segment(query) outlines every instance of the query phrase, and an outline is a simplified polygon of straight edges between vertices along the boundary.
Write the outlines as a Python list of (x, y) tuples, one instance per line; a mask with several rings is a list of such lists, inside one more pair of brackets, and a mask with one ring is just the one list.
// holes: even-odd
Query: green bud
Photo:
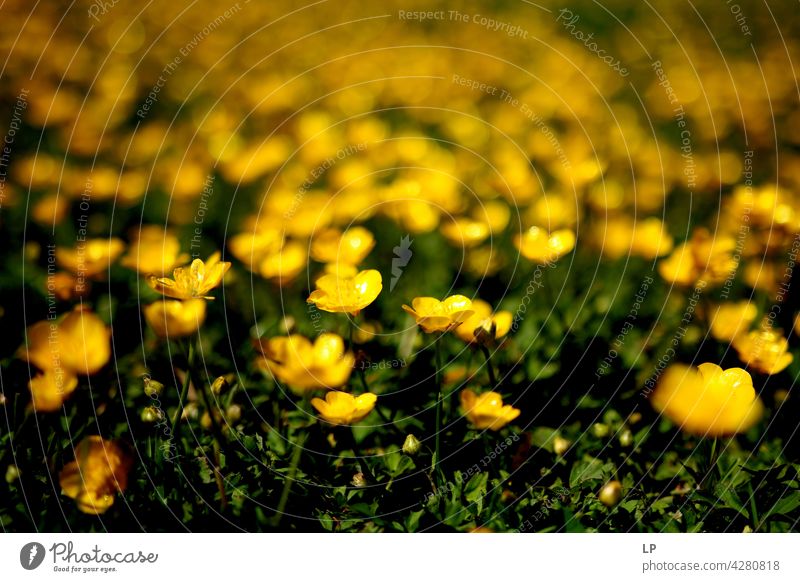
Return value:
[(143, 422), (150, 424), (155, 423), (163, 419), (163, 415), (162, 411), (158, 408), (154, 406), (148, 406), (143, 409), (141, 414), (141, 418)]
[(408, 434), (403, 444), (402, 448), (402, 452), (410, 456), (416, 455), (419, 451), (421, 447), (421, 442), (412, 434)]
[(607, 483), (601, 490), (598, 497), (601, 502), (607, 507), (613, 507), (618, 504), (622, 497), (622, 486), (620, 482), (615, 480)]
[(16, 465), (8, 465), (5, 477), (6, 482), (10, 484), (19, 478), (20, 473)]
[(151, 397), (160, 395), (163, 390), (164, 386), (163, 384), (153, 379), (148, 376), (144, 377), (144, 391), (147, 396)]

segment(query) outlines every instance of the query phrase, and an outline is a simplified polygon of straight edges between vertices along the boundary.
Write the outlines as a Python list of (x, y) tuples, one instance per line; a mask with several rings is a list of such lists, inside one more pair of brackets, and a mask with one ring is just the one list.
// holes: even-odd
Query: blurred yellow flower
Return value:
[(107, 271), (116, 258), (124, 251), (125, 245), (123, 241), (117, 238), (109, 238), (107, 239), (90, 239), (80, 243), (73, 248), (67, 249), (59, 247), (56, 251), (56, 260), (60, 266), (79, 276), (93, 277)]
[(521, 235), (516, 235), (513, 242), (524, 258), (542, 264), (552, 263), (571, 251), (574, 247), (576, 241), (574, 233), (568, 229), (558, 230), (550, 234), (543, 229), (534, 226), (530, 228)]
[(330, 312), (346, 312), (354, 315), (374, 301), (382, 290), (382, 278), (380, 273), (375, 270), (359, 271), (356, 275), (343, 277), (332, 274), (328, 274), (317, 279), (316, 284), (317, 289), (312, 292), (306, 302), (315, 304), (319, 309)]
[(308, 260), (307, 249), (307, 245), (296, 241), (289, 241), (280, 249), (272, 253), (267, 255), (260, 261), (257, 271), (259, 275), (267, 279), (277, 280), (278, 284), (283, 285), (287, 285), (294, 281), (306, 265)]
[(788, 353), (788, 341), (784, 338), (779, 330), (764, 328), (740, 335), (734, 339), (732, 345), (737, 351), (740, 359), (748, 366), (759, 372), (770, 375), (779, 373), (787, 367), (793, 360), (792, 354)]
[(206, 294), (221, 283), (224, 275), (231, 266), (231, 262), (220, 262), (220, 253), (214, 253), (205, 263), (200, 259), (195, 259), (190, 266), (179, 267), (173, 270), (173, 279), (150, 275), (147, 280), (150, 287), (166, 296), (181, 299), (203, 298), (208, 299), (214, 299)]
[(42, 373), (38, 374), (29, 381), (29, 388), (31, 393), (33, 409), (37, 412), (53, 412), (59, 410), (63, 403), (76, 389), (79, 379), (71, 373), (63, 369), (47, 369)]
[(689, 286), (702, 281), (709, 285), (719, 284), (735, 274), (738, 264), (738, 260), (735, 256), (736, 242), (732, 237), (722, 234), (711, 235), (706, 228), (696, 228), (691, 239), (675, 248), (671, 255), (659, 263), (658, 268), (660, 275), (668, 282), (680, 285)]
[(462, 217), (446, 220), (441, 226), (440, 231), (451, 244), (459, 246), (463, 248), (471, 248), (481, 243), (490, 235), (491, 231), (489, 225), (484, 222)]
[(673, 247), (673, 240), (667, 231), (664, 224), (659, 218), (648, 218), (636, 223), (634, 227), (632, 244), (631, 245), (631, 254), (649, 259), (653, 259), (664, 255), (670, 252)]
[(471, 389), (465, 389), (460, 394), (461, 407), (471, 424), (480, 430), (488, 429), (497, 431), (519, 416), (520, 410), (504, 404), (501, 395), (492, 391), (477, 395)]
[(175, 339), (187, 336), (195, 332), (203, 324), (206, 314), (206, 302), (202, 299), (193, 299), (182, 301), (164, 299), (143, 307), (143, 313), (148, 324), (160, 338), (171, 338)]
[(325, 396), (325, 400), (318, 398), (313, 398), (311, 403), (323, 419), (334, 425), (348, 425), (356, 423), (365, 418), (373, 409), (377, 400), (377, 395), (370, 393), (365, 393), (355, 397), (351, 394), (338, 391), (329, 391)]
[(311, 246), (311, 255), (314, 260), (324, 263), (332, 263), (354, 265), (360, 264), (373, 248), (375, 244), (375, 239), (371, 232), (365, 228), (359, 226), (347, 229), (344, 233), (336, 229), (328, 229), (324, 230), (314, 237)]
[(471, 343), (494, 339), (499, 339), (507, 335), (511, 328), (513, 320), (513, 313), (503, 310), (494, 313), (490, 304), (480, 299), (476, 299), (471, 302), (471, 307), (474, 313), (455, 329), (454, 333), (463, 341)]
[(651, 398), (653, 406), (688, 433), (706, 436), (723, 436), (745, 431), (755, 424), (762, 416), (763, 406), (754, 389), (750, 374), (740, 368), (731, 368), (724, 370), (714, 363), (704, 363), (697, 368), (675, 363), (665, 371)]
[(129, 472), (132, 465), (132, 458), (116, 442), (104, 440), (99, 436), (94, 435), (84, 438), (75, 448), (75, 460), (67, 464), (59, 474), (59, 481), (63, 494), (75, 500), (80, 511), (89, 514), (102, 514), (113, 505), (116, 493), (125, 491), (127, 485)]
[(146, 225), (141, 227), (128, 249), (127, 253), (121, 260), (121, 264), (144, 275), (155, 275), (162, 276), (177, 265), (188, 261), (189, 255), (180, 252), (180, 243), (177, 237), (173, 234), (156, 225)]
[(731, 341), (739, 334), (747, 332), (751, 324), (758, 315), (758, 311), (755, 305), (748, 301), (742, 301), (740, 302), (729, 302), (718, 306), (711, 316), (710, 331), (712, 336), (719, 341)]
[(91, 375), (99, 371), (111, 358), (110, 332), (99, 317), (87, 309), (76, 308), (58, 321), (41, 321), (29, 327), (27, 331), (27, 342), (18, 352), (19, 356), (44, 371), (64, 372), (75, 375)]
[(275, 229), (260, 229), (235, 235), (228, 240), (228, 247), (232, 255), (246, 266), (251, 271), (257, 270), (256, 266), (261, 265), (266, 257), (272, 256), (280, 250), (283, 245), (283, 237), (279, 230)]
[(330, 333), (322, 333), (313, 343), (305, 337), (297, 334), (284, 337), (276, 337), (266, 340), (259, 340), (256, 346), (264, 356), (256, 362), (261, 368), (271, 373), (281, 382), (287, 385), (298, 395), (307, 391), (322, 388), (339, 388), (347, 382), (351, 374), (355, 360), (353, 354), (345, 351), (344, 342), (340, 336)]
[(417, 297), (412, 300), (412, 307), (403, 304), (403, 309), (414, 317), (417, 324), (422, 328), (425, 333), (446, 332), (460, 325), (474, 314), (471, 300), (463, 295), (453, 295), (441, 301), (432, 297)]

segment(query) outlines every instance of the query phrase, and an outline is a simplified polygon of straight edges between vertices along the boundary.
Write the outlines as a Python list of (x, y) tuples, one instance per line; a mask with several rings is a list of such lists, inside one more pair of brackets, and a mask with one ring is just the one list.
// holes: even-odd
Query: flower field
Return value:
[(11, 0), (0, 5), (3, 65), (0, 71), (0, 446), (0, 524), (5, 532), (792, 532), (800, 520), (800, 448), (797, 379), (800, 368), (800, 108), (800, 19), (791, 3), (575, 1), (568, 5), (523, 2), (356, 1), (139, 3), (122, 0), (47, 4)]

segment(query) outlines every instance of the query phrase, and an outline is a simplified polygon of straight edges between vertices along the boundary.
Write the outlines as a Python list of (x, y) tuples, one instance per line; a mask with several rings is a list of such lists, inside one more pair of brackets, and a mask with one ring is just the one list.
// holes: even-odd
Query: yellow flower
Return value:
[(726, 303), (717, 307), (715, 312), (712, 317), (710, 325), (710, 331), (712, 336), (719, 341), (730, 341), (740, 334), (746, 332), (759, 313), (755, 305), (747, 301), (742, 301), (735, 303)]
[(110, 238), (106, 239), (92, 239), (79, 243), (76, 247), (69, 249), (60, 248), (56, 250), (56, 258), (59, 265), (75, 274), (87, 277), (93, 277), (108, 270), (111, 264), (123, 251), (125, 247), (123, 241), (117, 238)]
[(188, 255), (180, 253), (180, 242), (176, 236), (155, 225), (146, 225), (141, 227), (125, 256), (121, 260), (122, 265), (145, 275), (151, 274), (161, 276), (177, 265), (188, 260)]
[(190, 266), (179, 267), (173, 270), (173, 279), (153, 276), (148, 277), (147, 281), (150, 287), (166, 296), (181, 299), (203, 298), (208, 299), (214, 299), (208, 296), (208, 292), (220, 284), (224, 275), (231, 266), (231, 262), (220, 262), (220, 253), (214, 253), (205, 263), (200, 259), (195, 259)]
[(508, 334), (513, 321), (513, 314), (508, 311), (500, 311), (493, 313), (490, 304), (480, 299), (472, 300), (473, 314), (455, 329), (454, 333), (465, 342), (473, 342), (484, 341), (480, 338), (491, 339), (499, 339)]
[(308, 303), (314, 303), (320, 309), (330, 312), (346, 312), (354, 315), (374, 301), (382, 289), (382, 276), (377, 270), (366, 270), (358, 272), (354, 277), (342, 277), (332, 274), (322, 276), (316, 282), (317, 289), (313, 291), (307, 300)]
[(349, 425), (358, 422), (366, 417), (373, 409), (377, 400), (377, 395), (370, 393), (365, 393), (355, 397), (351, 394), (337, 391), (331, 391), (326, 394), (325, 399), (313, 398), (311, 403), (323, 419), (334, 425)]
[(286, 285), (292, 282), (307, 264), (307, 245), (298, 242), (290, 241), (277, 251), (264, 257), (258, 267), (258, 272), (263, 278), (277, 280), (279, 285)]
[(631, 246), (631, 254), (649, 259), (653, 259), (665, 255), (671, 251), (673, 247), (673, 239), (666, 230), (662, 221), (657, 218), (647, 218), (635, 224), (633, 234), (633, 238)]
[(403, 304), (402, 308), (413, 316), (425, 333), (446, 332), (458, 326), (471, 317), (474, 313), (471, 300), (463, 295), (453, 295), (441, 301), (432, 297), (417, 297), (412, 300), (412, 307)]
[(273, 255), (279, 251), (283, 245), (283, 235), (276, 229), (266, 229), (260, 228), (250, 232), (241, 233), (229, 238), (228, 247), (232, 255), (244, 264), (251, 271), (257, 270), (256, 266), (262, 264), (266, 257)]
[(521, 235), (515, 235), (514, 243), (524, 258), (543, 264), (554, 262), (569, 252), (574, 248), (576, 240), (573, 231), (566, 229), (558, 230), (549, 235), (544, 229), (535, 226), (530, 228)]
[(206, 312), (206, 302), (202, 299), (192, 299), (184, 301), (164, 300), (158, 301), (143, 308), (144, 318), (159, 338), (178, 338), (187, 336), (195, 332), (204, 323)]
[(39, 412), (53, 412), (59, 410), (63, 403), (76, 389), (78, 382), (77, 377), (62, 368), (46, 370), (32, 378), (29, 383), (34, 411)]
[(762, 414), (763, 406), (754, 389), (750, 374), (740, 368), (731, 368), (724, 370), (714, 363), (705, 363), (696, 368), (676, 363), (667, 369), (657, 386), (651, 399), (654, 408), (678, 425), (686, 432), (697, 435), (720, 436), (733, 434), (747, 430), (759, 420)]
[(91, 375), (99, 371), (109, 361), (111, 354), (109, 331), (101, 319), (87, 309), (77, 308), (58, 321), (41, 321), (29, 327), (27, 331), (27, 343), (18, 352), (21, 357), (44, 371), (64, 372), (74, 375)]
[(491, 231), (489, 225), (484, 222), (467, 218), (460, 217), (444, 222), (439, 230), (450, 243), (466, 248), (471, 248), (478, 245), (490, 235)]
[(327, 229), (315, 236), (311, 245), (311, 255), (314, 260), (324, 263), (333, 263), (353, 265), (357, 265), (361, 263), (375, 245), (375, 239), (370, 231), (362, 227), (353, 227), (343, 233), (336, 229)]
[(343, 339), (339, 336), (331, 333), (322, 333), (312, 345), (311, 340), (299, 335), (291, 335), (287, 337), (276, 337), (265, 341), (261, 340), (257, 345), (264, 357), (258, 361), (258, 365), (270, 372), (281, 382), (286, 384), (296, 393), (301, 394), (306, 391), (322, 388), (339, 388), (348, 381), (355, 361), (353, 354), (345, 351)]
[(732, 343), (733, 347), (737, 350), (739, 357), (745, 364), (759, 372), (770, 375), (779, 373), (787, 367), (793, 360), (792, 354), (788, 353), (788, 342), (778, 330), (764, 328), (760, 330), (755, 330), (747, 334), (739, 335)]
[(675, 248), (671, 255), (659, 263), (658, 268), (660, 274), (668, 282), (680, 285), (689, 286), (701, 281), (711, 285), (722, 283), (734, 274), (739, 262), (733, 254), (736, 247), (736, 241), (727, 235), (719, 234), (712, 236), (706, 228), (699, 228), (694, 231), (691, 239)]
[(514, 408), (510, 405), (503, 405), (502, 395), (492, 391), (477, 395), (471, 389), (465, 389), (460, 393), (461, 406), (469, 421), (479, 430), (489, 429), (495, 432), (519, 416), (520, 410)]
[(94, 435), (84, 438), (75, 448), (75, 460), (67, 464), (59, 474), (59, 481), (63, 494), (75, 500), (80, 511), (89, 514), (102, 514), (113, 505), (115, 494), (124, 491), (127, 486), (128, 476), (132, 463), (131, 457), (115, 442), (105, 440), (98, 436)]

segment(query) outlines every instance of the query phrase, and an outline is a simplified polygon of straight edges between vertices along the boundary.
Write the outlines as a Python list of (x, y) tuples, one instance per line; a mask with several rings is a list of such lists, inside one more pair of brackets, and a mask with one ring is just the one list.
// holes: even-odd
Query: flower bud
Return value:
[(18, 467), (12, 464), (7, 467), (5, 478), (6, 482), (10, 484), (19, 478), (20, 473)]
[(228, 388), (228, 383), (224, 376), (219, 376), (213, 382), (210, 387), (212, 393), (216, 395), (220, 394)]
[(624, 429), (619, 436), (619, 442), (622, 447), (630, 447), (633, 443), (633, 437), (632, 432), (628, 429)]
[(147, 396), (151, 397), (160, 395), (163, 390), (164, 385), (148, 376), (145, 376), (144, 381), (144, 391)]
[(594, 435), (598, 438), (602, 438), (606, 437), (609, 433), (609, 429), (608, 425), (601, 423), (596, 423), (592, 425), (592, 431)]
[(556, 455), (562, 455), (568, 450), (571, 445), (570, 441), (560, 436), (556, 436), (553, 440), (553, 449)]
[(614, 480), (607, 483), (601, 490), (598, 497), (601, 502), (607, 507), (613, 507), (618, 504), (622, 496), (622, 484), (618, 481)]
[(237, 422), (241, 419), (242, 411), (241, 406), (237, 404), (233, 404), (228, 407), (226, 411), (225, 416), (228, 422), (232, 424)]
[(143, 409), (141, 414), (141, 418), (143, 422), (150, 424), (155, 423), (163, 419), (163, 413), (158, 407), (152, 406), (148, 406)]
[(416, 455), (419, 451), (421, 447), (421, 442), (412, 434), (408, 434), (403, 444), (402, 449), (403, 453), (410, 456)]
[(354, 475), (351, 482), (354, 487), (366, 487), (367, 481), (363, 473), (359, 472)]

